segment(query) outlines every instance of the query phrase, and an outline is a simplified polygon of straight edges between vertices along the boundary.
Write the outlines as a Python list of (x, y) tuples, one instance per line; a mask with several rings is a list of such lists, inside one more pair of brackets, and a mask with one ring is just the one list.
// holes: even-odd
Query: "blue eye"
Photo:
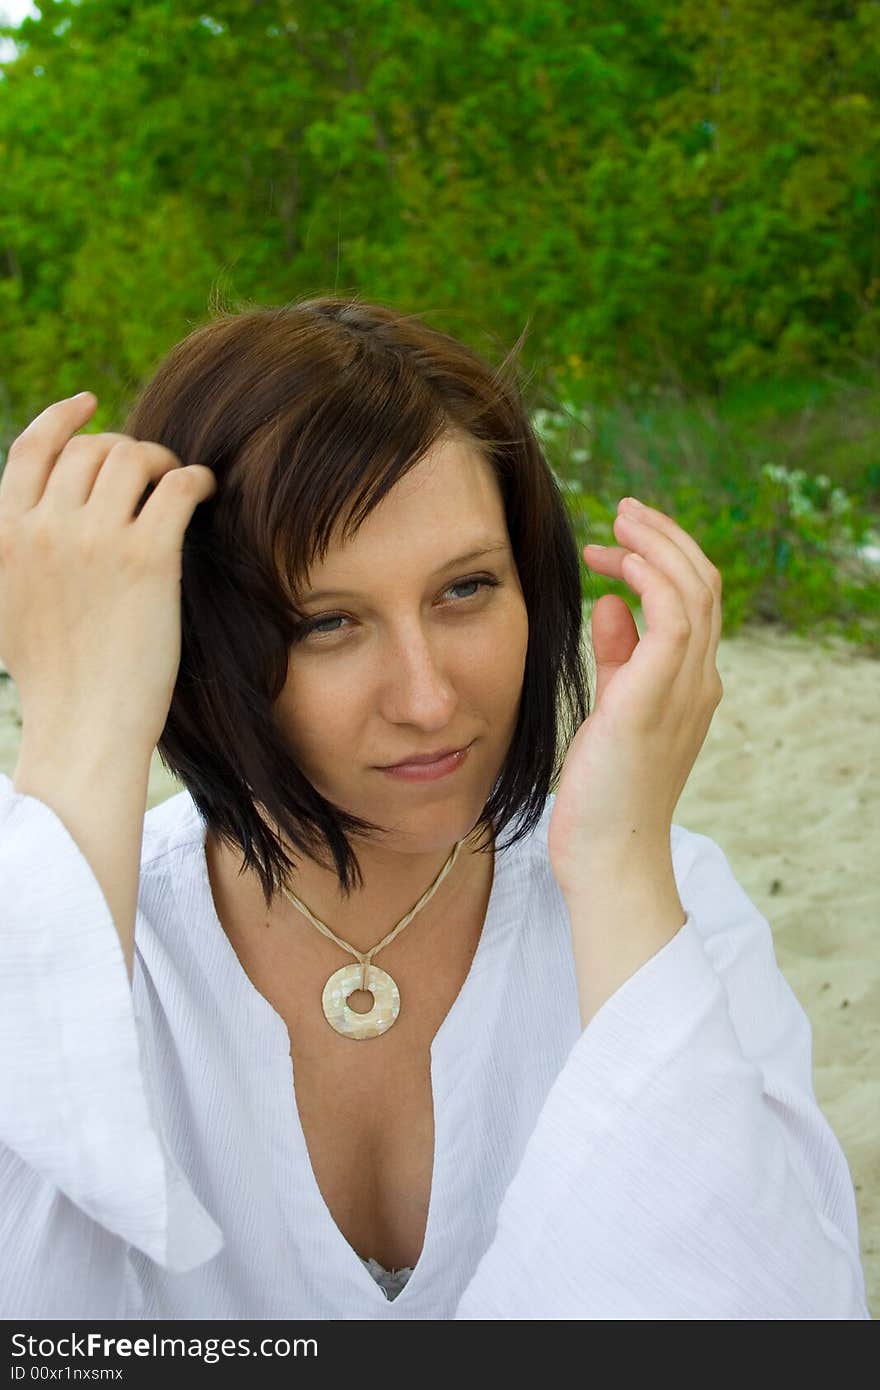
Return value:
[[(345, 615), (329, 615), (325, 617), (312, 619), (301, 626), (298, 636), (299, 641), (313, 633), (320, 637), (331, 637), (340, 632), (341, 628), (326, 629), (325, 624), (345, 621)], [(458, 600), (459, 604), (471, 602), (479, 595), (480, 590), (498, 586), (499, 580), (489, 576), (481, 576), (456, 582), (448, 587), (447, 594), (455, 589), (468, 588), (475, 588), (475, 592)]]
[(306, 624), (302, 630), (300, 635), (304, 637), (312, 633), (316, 632), (320, 635), (331, 635), (333, 633), (321, 632), (321, 629), (325, 623), (331, 623), (343, 620), (341, 616), (332, 616), (324, 619), (313, 620)]
[[(450, 590), (455, 589), (466, 588), (470, 586), (479, 586), (484, 582), (479, 580), (473, 579), (475, 580), (460, 581), (462, 582), (450, 586)], [(473, 597), (476, 595), (472, 594), (465, 597)]]

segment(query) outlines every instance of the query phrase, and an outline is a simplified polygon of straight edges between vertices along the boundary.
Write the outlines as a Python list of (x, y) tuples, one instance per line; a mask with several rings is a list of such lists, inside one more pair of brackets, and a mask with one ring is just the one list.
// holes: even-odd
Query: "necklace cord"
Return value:
[(434, 894), (455, 863), (464, 840), (460, 840), (454, 846), (447, 860), (434, 881), (412, 908), (378, 944), (364, 954), (336, 935), (326, 924), (319, 920), (299, 898), (285, 887), (281, 890), (298, 908), (319, 931), (349, 953), (354, 955), (363, 967), (361, 989), (366, 990), (369, 971), (373, 956), (389, 945)]

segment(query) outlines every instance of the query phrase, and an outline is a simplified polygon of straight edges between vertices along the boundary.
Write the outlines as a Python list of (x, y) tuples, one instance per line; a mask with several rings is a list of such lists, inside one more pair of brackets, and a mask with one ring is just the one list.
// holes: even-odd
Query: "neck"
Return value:
[[(291, 889), (315, 917), (358, 952), (370, 951), (411, 911), (436, 880), (451, 854), (454, 842), (423, 853), (402, 853), (372, 846), (356, 850), (364, 881), (346, 900), (341, 893), (336, 874), (300, 856)], [(243, 859), (207, 837), (206, 850), (212, 880), (229, 900), (231, 894), (242, 916), (274, 931), (293, 934), (290, 945), (301, 939), (304, 950), (341, 953), (339, 946), (327, 939), (286, 895), (278, 891), (267, 914), (258, 879), (252, 874), (237, 876)], [(491, 885), (494, 866), (494, 849), (480, 853), (473, 847), (480, 836), (472, 832), (462, 843), (454, 863), (431, 896), (387, 948), (390, 954), (413, 933), (424, 949), (444, 923), (453, 922), (471, 900)]]

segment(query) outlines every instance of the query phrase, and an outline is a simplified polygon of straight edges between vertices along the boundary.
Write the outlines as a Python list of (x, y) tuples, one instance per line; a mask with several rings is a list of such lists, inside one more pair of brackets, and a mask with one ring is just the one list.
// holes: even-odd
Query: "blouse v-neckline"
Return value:
[(315, 1178), (296, 1099), (293, 1060), (286, 1022), (249, 978), (220, 921), (209, 877), (206, 849), (207, 824), (190, 798), (190, 809), (200, 832), (192, 845), (197, 858), (198, 887), (205, 906), (205, 921), (228, 968), (232, 987), (242, 996), (246, 1009), (261, 1021), (278, 1071), (277, 1103), (272, 1106), (281, 1137), (272, 1151), (283, 1156), (278, 1179), (286, 1198), (304, 1194), (315, 1217), (321, 1248), (355, 1287), (390, 1313), (412, 1302), (430, 1278), (443, 1272), (434, 1268), (437, 1224), (455, 1204), (454, 1188), (461, 1189), (461, 1201), (467, 1201), (465, 1175), (446, 1161), (452, 1145), (447, 1141), (447, 1128), (458, 1123), (450, 1111), (462, 1067), (480, 1068), (475, 1051), (486, 1035), (479, 1023), (484, 1016), (492, 965), (513, 917), (508, 899), (513, 883), (507, 856), (496, 848), (491, 889), (482, 928), (466, 977), (430, 1044), (430, 1068), (434, 1118), (434, 1150), (430, 1196), (422, 1250), (403, 1289), (391, 1300), (336, 1224)]

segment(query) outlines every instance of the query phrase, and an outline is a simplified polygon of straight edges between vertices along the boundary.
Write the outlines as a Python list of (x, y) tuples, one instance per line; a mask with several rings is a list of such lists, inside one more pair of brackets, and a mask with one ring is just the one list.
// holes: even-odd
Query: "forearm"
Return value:
[(570, 923), (582, 1028), (586, 1027), (604, 1003), (632, 975), (675, 936), (685, 922), (687, 915), (680, 901), (672, 865), (669, 843), (664, 847), (638, 850), (626, 845), (606, 848), (584, 860), (582, 877), (577, 888), (564, 894)]
[(65, 737), (24, 731), (13, 783), (16, 792), (40, 799), (60, 818), (95, 874), (118, 932), (130, 981), (133, 977), (134, 943), (143, 827), (148, 793), (151, 754), (144, 748), (128, 748), (109, 739), (103, 743), (80, 728), (71, 730)]

